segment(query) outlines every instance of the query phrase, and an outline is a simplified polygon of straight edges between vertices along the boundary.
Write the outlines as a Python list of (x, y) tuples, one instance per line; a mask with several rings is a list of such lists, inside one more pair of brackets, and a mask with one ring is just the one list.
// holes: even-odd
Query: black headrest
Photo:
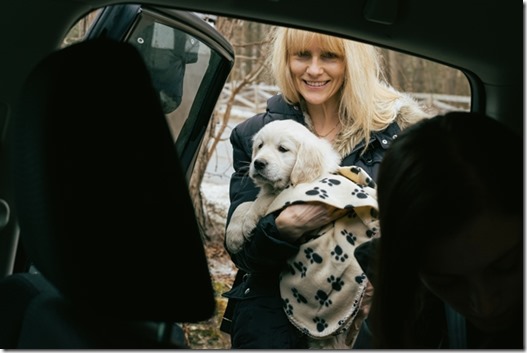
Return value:
[(51, 54), (35, 67), (22, 91), (22, 99), (15, 113), (13, 160), (16, 204), (23, 244), (34, 265), (73, 303), (113, 316), (131, 319), (188, 322), (204, 320), (212, 316), (215, 307), (210, 275), (194, 211), (169, 128), (148, 72), (140, 55), (130, 44), (98, 39), (76, 44)]

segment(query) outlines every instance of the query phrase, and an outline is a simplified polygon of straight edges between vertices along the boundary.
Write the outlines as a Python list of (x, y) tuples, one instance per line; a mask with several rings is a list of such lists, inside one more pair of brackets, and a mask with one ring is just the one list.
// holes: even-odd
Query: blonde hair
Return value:
[(376, 48), (370, 45), (333, 36), (284, 27), (277, 27), (274, 33), (271, 55), (269, 56), (271, 72), (286, 101), (290, 104), (296, 105), (301, 103), (302, 99), (295, 87), (289, 66), (289, 58), (292, 54), (306, 49), (312, 41), (317, 40), (323, 48), (344, 58), (346, 68), (344, 82), (340, 92), (341, 96), (339, 111), (339, 117), (342, 127), (341, 132), (334, 143), (338, 148), (341, 155), (349, 153), (354, 146), (364, 139), (368, 145), (371, 132), (382, 130), (395, 120), (398, 113), (403, 95), (386, 83), (380, 61), (380, 56)]

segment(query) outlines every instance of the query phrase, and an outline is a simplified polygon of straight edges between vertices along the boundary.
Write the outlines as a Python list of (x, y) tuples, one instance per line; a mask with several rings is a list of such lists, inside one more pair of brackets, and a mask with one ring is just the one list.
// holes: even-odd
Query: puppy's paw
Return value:
[(226, 233), (226, 237), (225, 241), (227, 249), (230, 253), (234, 254), (240, 251), (244, 245), (245, 239), (241, 231), (241, 227), (233, 227), (239, 229), (232, 229), (228, 228)]
[(227, 227), (225, 237), (225, 244), (228, 251), (234, 254), (240, 251), (244, 244), (246, 238), (244, 232), (244, 225), (246, 216), (249, 212), (252, 202), (246, 202), (239, 205), (234, 212)]
[(242, 233), (245, 239), (249, 240), (251, 236), (251, 233), (256, 226), (258, 221), (258, 218), (251, 216), (253, 215), (248, 214), (244, 221), (242, 225)]
[(257, 224), (261, 218), (265, 215), (268, 208), (275, 196), (265, 193), (260, 193), (255, 201), (251, 203), (250, 207), (245, 214), (242, 224), (242, 232), (244, 236), (247, 240), (251, 237), (252, 231), (256, 228)]

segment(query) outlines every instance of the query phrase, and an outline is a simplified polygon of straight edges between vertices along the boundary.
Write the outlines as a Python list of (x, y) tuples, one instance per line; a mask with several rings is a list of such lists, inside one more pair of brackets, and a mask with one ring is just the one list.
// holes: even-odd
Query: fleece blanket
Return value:
[(282, 272), (280, 278), (280, 289), (285, 311), (292, 323), (309, 337), (322, 339), (342, 333), (349, 328), (358, 312), (368, 279), (354, 256), (354, 251), (359, 245), (376, 237), (380, 236), (376, 195), (376, 185), (369, 175), (360, 168), (354, 166), (340, 168), (337, 173), (326, 176), (313, 183), (301, 184), (286, 189), (280, 193), (270, 206), (267, 213), (271, 213), (291, 204), (316, 201), (325, 203), (338, 208), (349, 210), (346, 215), (323, 227), (310, 236), (306, 242), (302, 244), (296, 256), (288, 260), (287, 269)]

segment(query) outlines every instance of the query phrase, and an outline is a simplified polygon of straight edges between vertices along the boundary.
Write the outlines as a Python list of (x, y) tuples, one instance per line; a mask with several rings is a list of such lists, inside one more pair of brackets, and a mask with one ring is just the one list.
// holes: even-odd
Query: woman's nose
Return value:
[(314, 57), (309, 63), (306, 71), (307, 71), (308, 74), (313, 75), (318, 75), (322, 73), (323, 69), (323, 68), (318, 59), (318, 58)]

